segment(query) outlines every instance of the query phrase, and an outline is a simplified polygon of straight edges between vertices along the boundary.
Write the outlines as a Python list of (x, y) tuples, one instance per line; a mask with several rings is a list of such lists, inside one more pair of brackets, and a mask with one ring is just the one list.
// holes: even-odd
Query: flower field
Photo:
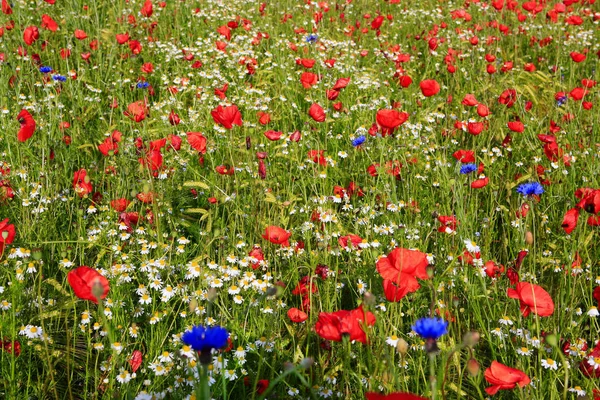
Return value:
[(103, 1), (2, 0), (0, 31), (0, 399), (358, 399), (377, 400), (460, 399), (600, 399), (600, 231), (600, 6), (596, 0), (463, 0), (332, 0), (328, 1), (128, 0)]

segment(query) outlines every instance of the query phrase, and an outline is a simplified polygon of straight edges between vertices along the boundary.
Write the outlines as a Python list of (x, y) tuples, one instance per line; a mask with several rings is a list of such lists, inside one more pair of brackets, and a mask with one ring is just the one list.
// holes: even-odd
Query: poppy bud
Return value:
[(474, 331), (468, 331), (463, 337), (463, 344), (468, 347), (473, 347), (478, 344), (479, 338), (480, 340), (480, 335), (478, 332)]
[(248, 136), (246, 138), (246, 148), (248, 151), (251, 147), (251, 138), (252, 137)]
[(534, 241), (534, 239), (533, 235), (531, 231), (527, 231), (525, 235), (525, 242), (529, 245), (533, 245)]
[(470, 358), (467, 362), (467, 366), (466, 368), (470, 375), (474, 377), (478, 375), (480, 371), (480, 366), (478, 362), (478, 361), (473, 358)]

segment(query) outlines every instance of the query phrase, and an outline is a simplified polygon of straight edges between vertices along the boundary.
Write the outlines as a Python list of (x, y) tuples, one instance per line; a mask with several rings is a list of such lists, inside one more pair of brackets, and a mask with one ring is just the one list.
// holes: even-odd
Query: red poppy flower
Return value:
[(571, 234), (572, 231), (576, 228), (579, 216), (580, 210), (577, 208), (573, 208), (569, 210), (568, 210), (565, 215), (562, 222), (561, 226), (567, 234)]
[(348, 311), (342, 310), (331, 313), (320, 312), (318, 320), (315, 326), (315, 332), (324, 339), (335, 341), (341, 341), (343, 335), (349, 335), (349, 339), (352, 341), (356, 340), (362, 343), (367, 343), (367, 336), (362, 326), (374, 326), (376, 319), (374, 315), (369, 311), (365, 312), (361, 305), (356, 309)]
[(508, 122), (507, 125), (510, 130), (514, 132), (521, 133), (524, 131), (524, 124), (520, 121), (510, 121), (512, 122)]
[(481, 178), (474, 181), (470, 183), (471, 188), (475, 189), (479, 189), (484, 187), (488, 185), (489, 181), (489, 178), (487, 177), (483, 177), (485, 178)]
[(580, 363), (579, 366), (580, 371), (587, 377), (593, 377), (597, 378), (600, 377), (600, 370), (593, 365), (589, 363), (589, 360), (593, 360), (595, 363), (600, 362), (600, 341), (585, 357)]
[(140, 14), (145, 17), (151, 17), (153, 13), (153, 8), (151, 0), (146, 0), (143, 5), (140, 11)]
[(42, 16), (42, 20), (41, 27), (44, 29), (50, 30), (52, 32), (56, 32), (58, 29), (58, 24), (48, 15), (47, 14), (43, 14)]
[(382, 135), (385, 136), (392, 133), (398, 127), (408, 120), (409, 114), (405, 112), (400, 112), (396, 110), (392, 109), (384, 109), (378, 111), (376, 115), (376, 121), (382, 131)]
[(474, 151), (470, 150), (459, 150), (455, 152), (454, 151), (453, 156), (454, 158), (462, 163), (473, 163), (475, 162)]
[(416, 250), (411, 250), (403, 248), (395, 248), (386, 256), (380, 258), (377, 262), (376, 267), (382, 278), (390, 280), (402, 287), (406, 286), (408, 293), (416, 291), (420, 286), (416, 278), (425, 280), (430, 278), (426, 270), (428, 263), (426, 254)]
[(420, 86), (422, 92), (424, 96), (428, 97), (436, 95), (440, 90), (440, 86), (438, 82), (432, 79), (427, 79), (429, 80), (425, 80), (421, 81)]
[(339, 237), (338, 239), (338, 243), (341, 247), (345, 249), (348, 248), (358, 248), (358, 245), (364, 240), (359, 236), (354, 234), (350, 234), (348, 235)]
[(462, 105), (471, 106), (471, 107), (476, 106), (479, 104), (474, 95), (472, 94), (466, 94), (461, 103)]
[(319, 79), (318, 75), (311, 72), (304, 72), (301, 74), (300, 81), (301, 83), (304, 88), (309, 89), (314, 85), (318, 83)]
[(23, 33), (23, 39), (26, 44), (30, 46), (39, 38), (39, 31), (37, 27), (35, 26), (30, 26), (26, 27)]
[(308, 319), (308, 315), (303, 311), (297, 308), (290, 308), (287, 313), (288, 317), (292, 322), (296, 323), (300, 323), (305, 321)]
[(11, 7), (7, 0), (2, 0), (1, 8), (3, 13), (6, 15), (11, 15), (13, 12)]
[(0, 221), (0, 255), (2, 255), (4, 248), (5, 244), (11, 244), (14, 240), (15, 234), (15, 228), (13, 224), (9, 224), (9, 218)]
[(350, 78), (339, 78), (334, 85), (332, 89), (332, 90), (336, 90), (338, 91), (342, 89), (346, 88), (350, 81)]
[(299, 65), (303, 66), (304, 68), (311, 69), (314, 65), (316, 61), (313, 59), (296, 59), (296, 64)]
[(438, 232), (446, 233), (450, 234), (455, 232), (458, 222), (455, 216), (446, 216), (442, 215), (437, 218), (441, 225), (438, 229)]
[(233, 125), (243, 126), (242, 116), (237, 106), (233, 105), (224, 107), (220, 105), (218, 107), (211, 111), (211, 114), (215, 123), (219, 124), (228, 129), (232, 129)]
[(131, 356), (128, 360), (128, 364), (129, 363), (132, 369), (133, 374), (134, 373), (138, 370), (142, 363), (143, 356), (142, 352), (138, 350), (134, 350)]
[(467, 125), (467, 129), (469, 133), (476, 136), (480, 134), (484, 130), (485, 126), (483, 122), (468, 122)]
[(19, 142), (24, 142), (30, 138), (33, 134), (36, 127), (36, 122), (28, 110), (22, 109), (18, 115), (17, 118), (21, 126), (18, 133), (17, 138)]
[(120, 198), (111, 201), (110, 204), (113, 209), (118, 212), (123, 212), (127, 208), (130, 203), (129, 199), (124, 198)]
[(397, 392), (391, 393), (387, 395), (379, 394), (371, 392), (367, 392), (365, 395), (366, 400), (427, 400), (427, 398), (413, 394), (405, 392)]
[(80, 169), (74, 173), (73, 183), (73, 187), (76, 193), (81, 197), (88, 194), (92, 192), (93, 188), (90, 180), (85, 169)]
[(205, 154), (207, 149), (206, 148), (207, 141), (206, 137), (204, 137), (202, 133), (198, 132), (188, 132), (186, 133), (187, 137), (187, 140), (190, 145), (193, 149), (198, 151), (201, 154)]
[(515, 89), (506, 89), (500, 96), (498, 99), (498, 103), (502, 104), (509, 108), (513, 106), (516, 101), (517, 94)]
[(266, 125), (271, 122), (271, 117), (269, 113), (265, 113), (265, 112), (260, 111), (257, 113), (258, 121), (261, 125)]
[(127, 108), (127, 111), (124, 112), (124, 115), (130, 118), (139, 123), (145, 119), (149, 111), (147, 105), (145, 101), (135, 101), (137, 102), (130, 103)]
[(484, 390), (490, 395), (494, 395), (500, 390), (506, 390), (515, 388), (517, 385), (522, 388), (531, 382), (529, 377), (522, 371), (507, 366), (496, 361), (493, 361), (490, 367), (485, 370), (484, 375), (486, 381), (492, 385)]
[(215, 170), (218, 174), (223, 175), (230, 175), (230, 176), (235, 174), (235, 169), (236, 168), (225, 165), (220, 165), (216, 167), (215, 166)]
[(269, 131), (264, 132), (265, 137), (271, 141), (276, 141), (280, 140), (283, 133), (278, 131), (271, 130), (267, 130)]
[(579, 63), (585, 60), (587, 55), (577, 52), (574, 51), (570, 53), (570, 56), (573, 61), (577, 63)]
[(275, 226), (269, 226), (265, 229), (265, 233), (261, 236), (272, 243), (281, 245), (285, 247), (289, 247), (290, 245), (288, 239), (293, 235), (289, 232), (279, 227)]
[(526, 282), (518, 282), (515, 289), (509, 288), (506, 295), (510, 298), (519, 299), (520, 303), (520, 309), (523, 316), (526, 317), (532, 312), (540, 317), (549, 316), (554, 312), (554, 304), (550, 295), (540, 286)]
[(76, 296), (84, 300), (89, 300), (97, 304), (97, 296), (102, 299), (106, 298), (109, 291), (109, 284), (108, 280), (94, 269), (86, 266), (81, 266), (68, 273), (67, 278), (70, 285), (74, 291)]
[(314, 121), (319, 122), (324, 122), (326, 118), (326, 115), (323, 109), (319, 104), (315, 103), (313, 103), (309, 109), (309, 115)]

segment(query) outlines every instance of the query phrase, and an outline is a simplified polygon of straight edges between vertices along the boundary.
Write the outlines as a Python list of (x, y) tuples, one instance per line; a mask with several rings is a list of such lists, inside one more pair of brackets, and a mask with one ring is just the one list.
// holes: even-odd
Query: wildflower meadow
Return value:
[(600, 85), (600, 3), (595, 0), (163, 0), (1, 0), (0, 32), (0, 399), (364, 399), (368, 400), (529, 399), (600, 399)]

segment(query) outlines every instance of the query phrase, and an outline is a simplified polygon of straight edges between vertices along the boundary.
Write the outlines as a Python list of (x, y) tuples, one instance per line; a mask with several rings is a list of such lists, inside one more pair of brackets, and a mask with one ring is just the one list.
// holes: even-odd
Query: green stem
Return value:
[(432, 352), (429, 355), (429, 368), (430, 376), (431, 394), (431, 398), (432, 400), (436, 400), (437, 396), (437, 380), (435, 368), (435, 354), (436, 353)]

